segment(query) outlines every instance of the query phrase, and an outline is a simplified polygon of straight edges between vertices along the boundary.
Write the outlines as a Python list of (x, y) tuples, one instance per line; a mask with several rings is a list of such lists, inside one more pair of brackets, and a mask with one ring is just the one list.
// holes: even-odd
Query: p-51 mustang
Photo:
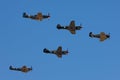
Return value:
[(32, 69), (32, 67), (30, 68), (25, 67), (27, 66), (23, 66), (20, 68), (14, 68), (11, 66), (8, 68), (11, 70), (20, 71), (25, 73), (31, 71)]
[(59, 24), (57, 24), (57, 29), (64, 29), (69, 30), (72, 34), (76, 34), (76, 30), (80, 30), (82, 27), (82, 25), (78, 26), (75, 26), (75, 22), (76, 21), (72, 20), (69, 25), (70, 26), (62, 26)]
[(89, 37), (94, 38), (92, 37), (99, 38), (101, 42), (102, 41), (103, 41), (107, 39), (108, 38), (110, 38), (110, 34), (106, 34), (103, 32), (102, 32), (99, 34), (92, 34), (92, 32), (90, 32), (89, 35)]
[(25, 11), (23, 14), (24, 19), (25, 18), (30, 18), (36, 20), (40, 20), (41, 21), (43, 19), (50, 18), (50, 17), (49, 13), (48, 15), (44, 15), (40, 12), (39, 12), (35, 15), (28, 15)]
[(51, 50), (51, 51), (45, 48), (43, 50), (44, 53), (48, 53), (55, 54), (60, 58), (62, 58), (62, 55), (64, 55), (68, 54), (68, 50), (64, 51), (62, 51), (62, 47), (60, 45), (57, 50)]

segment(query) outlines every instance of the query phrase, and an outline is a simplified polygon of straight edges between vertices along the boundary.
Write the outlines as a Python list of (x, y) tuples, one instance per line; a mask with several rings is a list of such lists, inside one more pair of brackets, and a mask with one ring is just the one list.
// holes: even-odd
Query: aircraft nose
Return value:
[(69, 52), (67, 49), (66, 53), (68, 54)]

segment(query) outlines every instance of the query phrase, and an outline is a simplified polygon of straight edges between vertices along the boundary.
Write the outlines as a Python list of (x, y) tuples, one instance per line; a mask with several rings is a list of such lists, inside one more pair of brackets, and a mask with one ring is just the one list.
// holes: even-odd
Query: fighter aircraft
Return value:
[(108, 38), (110, 38), (110, 34), (105, 34), (104, 32), (100, 32), (100, 34), (92, 34), (92, 32), (90, 32), (89, 35), (89, 37), (94, 38), (92, 37), (99, 38), (101, 42), (102, 41), (103, 41), (107, 39)]
[(11, 70), (20, 71), (25, 73), (30, 71), (31, 69), (32, 71), (32, 67), (30, 68), (25, 67), (27, 66), (23, 66), (20, 68), (14, 68), (11, 66), (8, 68)]
[(24, 19), (25, 18), (30, 18), (35, 20), (39, 20), (42, 21), (43, 19), (50, 18), (49, 12), (48, 15), (44, 15), (40, 12), (39, 12), (35, 15), (28, 15), (25, 11), (23, 14)]
[(68, 54), (68, 50), (64, 51), (62, 51), (62, 47), (60, 46), (56, 49), (58, 50), (51, 50), (51, 51), (45, 48), (43, 50), (44, 53), (48, 53), (55, 54), (58, 56), (56, 57), (62, 58), (62, 55), (64, 55)]
[(75, 22), (76, 21), (72, 20), (69, 25), (70, 26), (62, 26), (59, 24), (57, 24), (57, 29), (64, 29), (69, 30), (72, 34), (76, 34), (76, 30), (80, 30), (82, 27), (81, 23), (80, 26), (75, 26)]

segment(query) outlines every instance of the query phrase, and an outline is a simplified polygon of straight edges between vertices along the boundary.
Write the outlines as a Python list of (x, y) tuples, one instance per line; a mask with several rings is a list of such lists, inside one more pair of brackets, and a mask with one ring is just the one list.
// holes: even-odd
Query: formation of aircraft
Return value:
[(62, 58), (62, 55), (67, 55), (68, 54), (68, 50), (63, 51), (61, 46), (60, 46), (56, 49), (58, 50), (49, 50), (45, 48), (43, 50), (44, 53), (48, 53), (55, 54), (58, 56), (56, 57)]
[(110, 34), (105, 34), (104, 32), (100, 32), (100, 34), (93, 34), (91, 31), (89, 34), (89, 37), (94, 38), (92, 37), (97, 38), (99, 38), (101, 42), (102, 41), (103, 41), (107, 39), (108, 38), (110, 38)]
[(44, 15), (40, 12), (39, 12), (35, 15), (28, 15), (25, 11), (23, 14), (24, 19), (25, 18), (30, 18), (36, 20), (40, 20), (40, 21), (47, 18), (50, 18), (49, 12), (48, 15)]
[(8, 68), (11, 70), (20, 71), (25, 73), (31, 71), (32, 69), (32, 67), (30, 68), (25, 67), (27, 66), (23, 66), (20, 68), (15, 68), (11, 66)]
[(59, 29), (65, 29), (70, 31), (72, 35), (73, 34), (76, 34), (76, 30), (80, 30), (82, 27), (82, 25), (78, 26), (75, 25), (75, 21), (73, 20), (72, 20), (69, 25), (70, 26), (62, 26), (59, 24), (57, 24), (57, 29), (61, 30)]
[[(83, 28), (81, 24), (79, 25), (81, 26), (77, 26), (76, 27), (75, 22), (73, 19), (68, 26), (62, 26), (59, 24), (57, 24), (57, 29), (60, 29), (58, 30), (63, 29), (69, 30), (71, 34), (76, 34), (76, 30), (81, 30), (81, 28)], [(58, 46), (57, 50), (49, 50), (46, 48), (43, 49), (43, 52), (48, 54), (48, 53), (57, 55), (58, 58), (62, 58), (62, 55), (67, 55), (68, 54), (68, 50), (62, 50), (62, 46)], [(48, 15), (44, 15), (40, 12), (39, 12), (35, 15), (28, 15), (25, 11), (23, 14), (24, 19), (25, 18), (30, 18), (36, 20), (40, 20), (40, 21), (44, 19), (45, 19), (50, 17), (49, 13)], [(99, 38), (101, 42), (102, 41), (103, 41), (107, 39), (108, 38), (110, 38), (110, 34), (105, 34), (104, 32), (100, 32), (100, 34), (93, 34), (91, 31), (89, 34), (89, 37), (94, 38), (92, 37), (97, 38)], [(20, 71), (25, 73), (31, 71), (32, 70), (32, 66), (31, 68), (26, 67), (28, 66), (23, 66), (19, 68), (15, 68), (11, 66), (8, 68), (11, 70)]]

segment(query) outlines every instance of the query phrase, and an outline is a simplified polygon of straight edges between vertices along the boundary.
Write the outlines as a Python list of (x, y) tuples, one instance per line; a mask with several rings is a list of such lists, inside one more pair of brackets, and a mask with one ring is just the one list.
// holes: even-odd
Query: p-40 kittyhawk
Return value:
[(25, 67), (27, 66), (23, 66), (20, 68), (14, 68), (11, 66), (8, 68), (11, 70), (20, 71), (25, 73), (31, 71), (32, 69), (32, 67), (30, 68)]
[(24, 19), (25, 18), (30, 18), (35, 20), (39, 20), (42, 21), (43, 19), (50, 18), (49, 12), (48, 15), (44, 15), (40, 12), (39, 12), (35, 15), (28, 15), (25, 11), (23, 14)]
[(110, 38), (110, 34), (105, 34), (104, 32), (100, 32), (100, 34), (93, 34), (91, 31), (89, 34), (89, 37), (94, 38), (92, 37), (99, 38), (101, 42), (102, 41), (103, 41), (107, 39), (108, 38)]
[(44, 53), (48, 53), (55, 54), (60, 58), (62, 58), (62, 55), (64, 55), (68, 54), (68, 50), (62, 51), (62, 47), (60, 45), (57, 50), (49, 50), (45, 48), (43, 50)]
[(76, 34), (76, 30), (80, 30), (82, 27), (81, 23), (80, 26), (76, 26), (75, 23), (75, 22), (76, 21), (72, 20), (69, 25), (70, 26), (62, 26), (59, 24), (57, 24), (57, 29), (64, 29), (69, 30), (72, 34)]

